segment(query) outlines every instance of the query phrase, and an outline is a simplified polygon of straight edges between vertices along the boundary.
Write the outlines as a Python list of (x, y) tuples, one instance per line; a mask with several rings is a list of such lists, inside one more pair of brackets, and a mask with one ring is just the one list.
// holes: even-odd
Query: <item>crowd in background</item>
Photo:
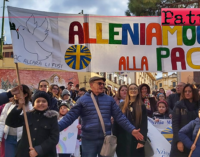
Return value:
[[(143, 136), (143, 140), (139, 140), (122, 127), (113, 117), (109, 120), (112, 125), (113, 134), (117, 136), (117, 147), (116, 152), (118, 157), (141, 157), (145, 156), (144, 146), (147, 139), (147, 117), (153, 118), (157, 123), (161, 119), (172, 119), (173, 137), (171, 148), (170, 157), (185, 157), (189, 155), (190, 150), (197, 150), (193, 143), (200, 126), (198, 115), (199, 113), (199, 102), (200, 90), (195, 85), (187, 84), (182, 82), (178, 83), (175, 89), (165, 91), (165, 89), (161, 88), (157, 91), (151, 91), (148, 84), (135, 85), (134, 83), (129, 85), (121, 85), (117, 91), (108, 86), (106, 88), (104, 83), (97, 82), (99, 87), (103, 86), (103, 93), (108, 96), (113, 98), (114, 101), (125, 116), (135, 128), (140, 130), (140, 132)], [(73, 82), (69, 82), (66, 87), (55, 84), (50, 85), (48, 81), (42, 79), (38, 84), (38, 88), (36, 92), (32, 93), (27, 85), (23, 85), (23, 93), (25, 97), (25, 101), (26, 111), (30, 111), (37, 107), (37, 100), (41, 97), (45, 99), (48, 103), (48, 109), (59, 113), (59, 117), (58, 121), (62, 120), (63, 117), (68, 114), (71, 109), (76, 108), (76, 102), (80, 103), (82, 97), (87, 93), (91, 93), (92, 89), (86, 90), (85, 86), (80, 88), (78, 83), (74, 88)], [(22, 124), (16, 127), (11, 121), (13, 117), (9, 115), (10, 111), (17, 115), (17, 109), (14, 111), (19, 101), (19, 94), (14, 94), (14, 97), (10, 98), (9, 103), (6, 103), (0, 107), (1, 116), (0, 117), (0, 135), (1, 157), (14, 157), (16, 153), (20, 156), (21, 154), (17, 148), (21, 146), (23, 134), (22, 136), (23, 129)], [(82, 124), (82, 120), (79, 116), (79, 125), (76, 127), (79, 129), (77, 139), (81, 141), (81, 134)], [(73, 156), (73, 154), (59, 154), (59, 157), (68, 157)], [(33, 154), (36, 152), (41, 152), (40, 148), (33, 148)], [(82, 154), (82, 148), (80, 145), (80, 154)], [(18, 116), (22, 115), (24, 112), (20, 112)], [(200, 145), (200, 139), (197, 144)], [(7, 121), (7, 117), (9, 117)]]

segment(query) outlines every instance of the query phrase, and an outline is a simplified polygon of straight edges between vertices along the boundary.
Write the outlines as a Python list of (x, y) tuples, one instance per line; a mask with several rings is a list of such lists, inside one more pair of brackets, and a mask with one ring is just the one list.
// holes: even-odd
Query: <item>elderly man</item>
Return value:
[(172, 116), (172, 112), (174, 107), (176, 103), (176, 102), (180, 100), (180, 96), (183, 89), (185, 85), (185, 83), (181, 82), (177, 84), (176, 89), (176, 93), (174, 94), (169, 95), (168, 102), (169, 109), (170, 113), (170, 119)]
[[(98, 115), (93, 102), (91, 98), (91, 94), (92, 93), (88, 92), (86, 94), (79, 98), (77, 102), (73, 108), (68, 112), (59, 123), (60, 132), (66, 128), (70, 125), (80, 116), (82, 120), (82, 156), (85, 157), (96, 157), (97, 155), (101, 157), (100, 153), (103, 143), (104, 139), (104, 135), (102, 129)], [(105, 78), (94, 76), (96, 77), (92, 77), (89, 81), (91, 89), (94, 95), (99, 107), (101, 113), (105, 124), (106, 134), (106, 135), (110, 135), (111, 133), (111, 116), (114, 117), (115, 121), (120, 125), (127, 131), (132, 134), (135, 138), (139, 140), (143, 140), (143, 137), (139, 130), (140, 129), (136, 130), (134, 126), (128, 121), (119, 108), (116, 104), (113, 98), (103, 93), (104, 88), (105, 84)]]

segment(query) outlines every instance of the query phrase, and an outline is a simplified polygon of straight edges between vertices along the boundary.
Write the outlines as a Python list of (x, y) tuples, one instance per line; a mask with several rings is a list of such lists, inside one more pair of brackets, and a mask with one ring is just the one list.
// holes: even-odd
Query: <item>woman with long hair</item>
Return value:
[(184, 147), (183, 143), (179, 140), (178, 134), (179, 130), (187, 124), (192, 120), (196, 119), (198, 117), (199, 99), (198, 93), (196, 89), (190, 84), (186, 84), (183, 89), (182, 94), (181, 92), (181, 97), (180, 101), (177, 102), (173, 110), (172, 117), (173, 138), (171, 148), (170, 157), (188, 157), (190, 150), (185, 147)]
[(119, 88), (117, 93), (115, 97), (114, 96), (114, 100), (115, 100), (117, 105), (118, 105), (123, 101), (125, 100), (127, 93), (127, 85), (121, 85), (120, 88)]
[(60, 96), (61, 93), (60, 92), (59, 86), (55, 84), (53, 84), (49, 87), (48, 92), (51, 92), (52, 93), (54, 98), (58, 100), (61, 99)]
[(124, 102), (120, 103), (119, 107), (121, 108), (122, 112), (133, 125), (136, 126), (136, 129), (140, 129), (141, 134), (144, 136), (144, 141), (139, 141), (129, 133), (122, 128), (115, 122), (114, 123), (113, 130), (113, 134), (117, 136), (117, 147), (116, 152), (118, 157), (145, 157), (144, 146), (147, 136), (147, 115), (146, 108), (142, 101), (141, 102), (141, 97), (140, 93), (139, 88), (135, 83), (131, 83), (133, 84), (130, 84), (127, 90), (127, 94)]
[[(18, 127), (16, 128), (10, 127), (6, 125), (5, 124), (6, 119), (8, 115), (12, 110), (15, 106), (19, 104), (20, 94), (15, 94), (14, 97), (13, 102), (7, 103), (4, 108), (1, 114), (0, 119), (0, 143), (2, 140), (2, 138), (6, 138), (5, 139), (5, 157), (15, 157), (15, 153), (17, 148), (17, 142), (21, 139), (23, 127)], [(23, 89), (23, 92), (25, 100), (25, 110), (27, 111), (32, 110), (33, 107), (31, 101), (30, 103), (31, 93), (29, 87), (25, 85), (22, 85)], [(4, 137), (3, 136), (4, 133)]]

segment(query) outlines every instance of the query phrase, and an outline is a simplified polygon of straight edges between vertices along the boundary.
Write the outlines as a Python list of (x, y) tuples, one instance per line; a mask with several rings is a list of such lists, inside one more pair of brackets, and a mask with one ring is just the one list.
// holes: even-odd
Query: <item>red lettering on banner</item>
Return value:
[[(121, 71), (122, 70), (126, 70), (126, 60), (124, 56), (120, 58), (119, 63), (119, 70)], [(122, 67), (123, 67), (123, 68), (122, 69)]]
[[(84, 42), (84, 35), (82, 25), (77, 21), (75, 21), (71, 23), (69, 29), (69, 44), (74, 44), (75, 42), (75, 35), (78, 35), (79, 43), (79, 44), (83, 44)], [(78, 28), (78, 30), (76, 31), (74, 31), (74, 27), (77, 26)]]
[(86, 23), (83, 23), (84, 39), (84, 43), (96, 43), (96, 39), (94, 38), (89, 38), (89, 25), (86, 21)]
[(136, 60), (134, 55), (133, 58), (133, 68), (130, 68), (129, 65), (129, 56), (126, 57), (126, 58), (123, 56), (122, 56), (119, 61), (119, 70), (121, 71), (125, 70), (134, 71), (140, 71), (144, 69), (145, 66), (145, 68), (148, 72), (149, 67), (148, 66), (148, 60), (146, 56), (143, 56), (141, 60), (141, 68), (137, 68), (136, 65)]
[(141, 23), (140, 26), (140, 45), (145, 45), (145, 31), (146, 33), (145, 28), (145, 23)]
[(146, 71), (148, 71), (149, 67), (148, 69), (148, 60), (146, 56), (143, 56), (141, 60), (141, 69), (143, 70), (144, 65), (146, 67)]
[[(177, 70), (177, 62), (181, 62), (181, 66), (182, 70), (186, 70), (185, 55), (184, 50), (182, 48), (178, 47), (177, 48), (173, 48), (171, 51), (171, 56), (172, 70)], [(179, 56), (178, 58), (176, 54), (177, 54), (178, 52)]]

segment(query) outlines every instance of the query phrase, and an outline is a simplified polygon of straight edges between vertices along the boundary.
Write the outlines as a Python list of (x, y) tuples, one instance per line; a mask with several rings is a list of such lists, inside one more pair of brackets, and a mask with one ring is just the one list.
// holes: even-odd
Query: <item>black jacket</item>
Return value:
[[(143, 157), (145, 156), (144, 151), (144, 147), (139, 149), (136, 149), (138, 142), (144, 145), (147, 138), (147, 114), (145, 105), (142, 105), (142, 120), (140, 125), (135, 128), (137, 129), (141, 128), (140, 129), (141, 134), (144, 136), (144, 141), (139, 141), (131, 134), (123, 129), (122, 127), (118, 125), (116, 121), (114, 121), (113, 129), (113, 133), (117, 138), (117, 145), (116, 152), (118, 157)], [(125, 115), (130, 122), (136, 127), (135, 120), (136, 119), (134, 107), (133, 108), (133, 112), (129, 112), (131, 111), (128, 109), (125, 114)], [(124, 102), (122, 102), (119, 107), (122, 109)]]
[(176, 93), (177, 94), (173, 94), (169, 95), (168, 100), (169, 110), (169, 114), (172, 114), (174, 108), (176, 103), (180, 100), (180, 94)]
[(161, 114), (157, 111), (153, 113), (153, 119), (159, 118), (160, 119), (170, 119), (168, 112), (164, 114)]
[(178, 134), (179, 130), (187, 124), (192, 120), (196, 119), (198, 116), (198, 102), (196, 102), (190, 103), (189, 100), (182, 100), (177, 102), (174, 108), (172, 116), (172, 121), (173, 137), (171, 147), (170, 157), (188, 157), (190, 150), (185, 147), (184, 150), (184, 152), (180, 152), (177, 148), (177, 143), (181, 141), (180, 140)]
[[(31, 110), (33, 111), (27, 112), (27, 116), (32, 142), (33, 147), (36, 151), (38, 153), (38, 157), (57, 157), (56, 150), (56, 146), (59, 140), (59, 131), (57, 117), (57, 112), (51, 110), (41, 111), (35, 110)], [(16, 155), (15, 157), (28, 157), (29, 155), (29, 146), (26, 129), (24, 119), (24, 115), (19, 114), (23, 111), (21, 110), (17, 110), (16, 106), (10, 113), (7, 118), (6, 121), (6, 125), (16, 128), (17, 127), (23, 126), (23, 131), (21, 140), (20, 140), (17, 148)]]

